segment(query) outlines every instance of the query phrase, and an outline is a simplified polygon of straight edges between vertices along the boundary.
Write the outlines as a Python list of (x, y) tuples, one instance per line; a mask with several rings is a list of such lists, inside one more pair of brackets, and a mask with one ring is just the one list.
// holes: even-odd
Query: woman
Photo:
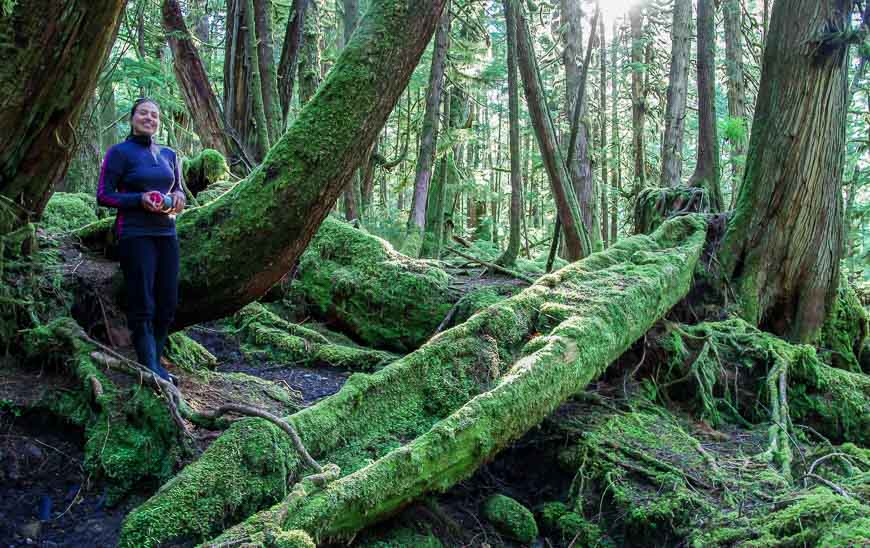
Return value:
[(186, 202), (181, 183), (181, 172), (177, 154), (172, 149), (156, 145), (152, 140), (160, 125), (160, 108), (153, 99), (140, 98), (133, 105), (130, 116), (131, 132), (125, 141), (111, 147), (106, 153), (102, 166), (97, 193), (98, 204), (118, 209), (115, 230), (119, 244), (120, 260), (127, 288), (128, 325), (132, 332), (134, 345), (140, 362), (164, 380), (173, 381), (173, 377), (159, 363), (176, 307), (179, 264), (179, 250), (174, 217), (183, 210)]

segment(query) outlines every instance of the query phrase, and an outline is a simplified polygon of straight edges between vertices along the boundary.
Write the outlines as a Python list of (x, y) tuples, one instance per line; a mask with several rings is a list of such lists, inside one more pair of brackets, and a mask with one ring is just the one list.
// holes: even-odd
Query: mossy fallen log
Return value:
[[(262, 539), (265, 530), (302, 529), (318, 541), (350, 537), (365, 526), (386, 517), (426, 492), (447, 490), (547, 416), (555, 407), (594, 379), (689, 291), (693, 271), (705, 239), (706, 221), (695, 215), (669, 221), (651, 236), (635, 236), (548, 276), (519, 294), (487, 308), (460, 325), (438, 335), (422, 347), (374, 374), (354, 374), (339, 393), (289, 418), (316, 460), (340, 466), (341, 477), (319, 490), (300, 480), (305, 473), (287, 438), (272, 425), (258, 420), (240, 421), (214, 443), (198, 461), (188, 466), (156, 495), (127, 516), (120, 539), (120, 546), (151, 546), (183, 539), (205, 539), (256, 511), (286, 498), (286, 503), (257, 514), (218, 538), (218, 542)], [(297, 483), (289, 497), (287, 484)]]
[(266, 354), (261, 358), (289, 366), (333, 367), (351, 371), (372, 372), (399, 358), (396, 354), (355, 346), (334, 343), (315, 330), (286, 321), (260, 303), (251, 303), (233, 316), (232, 321), (244, 343), (242, 349), (247, 353)]
[(301, 259), (290, 289), (291, 298), (300, 298), (312, 315), (353, 336), (366, 345), (401, 352), (413, 350), (427, 340), (447, 314), (459, 296), (452, 294), (449, 287), (450, 277), (436, 262), (411, 258), (399, 253), (386, 241), (355, 228), (344, 222), (328, 217), (323, 223)]

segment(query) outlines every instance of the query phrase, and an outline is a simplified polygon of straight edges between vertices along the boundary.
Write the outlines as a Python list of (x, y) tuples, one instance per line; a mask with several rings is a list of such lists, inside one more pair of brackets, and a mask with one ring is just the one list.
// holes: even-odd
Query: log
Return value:
[[(289, 499), (286, 513), (280, 506), (255, 515), (214, 542), (253, 540), (283, 514), (280, 527), (304, 530), (317, 541), (352, 537), (357, 531), (389, 515), (426, 493), (448, 490), (540, 422), (560, 404), (597, 377), (687, 293), (705, 239), (706, 222), (698, 216), (686, 216), (666, 222), (653, 236), (637, 235), (541, 279), (530, 288), (475, 315), (466, 322), (437, 335), (424, 346), (374, 374), (353, 374), (339, 393), (288, 418), (317, 462), (336, 464), (342, 471), (341, 477), (317, 491)], [(152, 498), (126, 517), (119, 546), (153, 546), (191, 539), (202, 540), (287, 496), (287, 482), (296, 483), (305, 471), (290, 443), (271, 423), (255, 419), (240, 421)]]

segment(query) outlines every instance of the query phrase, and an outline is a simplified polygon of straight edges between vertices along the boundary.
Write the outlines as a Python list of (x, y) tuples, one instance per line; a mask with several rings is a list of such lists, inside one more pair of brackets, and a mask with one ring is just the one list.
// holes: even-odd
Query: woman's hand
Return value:
[(160, 213), (163, 207), (163, 202), (162, 193), (155, 191), (141, 193), (141, 205), (146, 211)]
[(168, 213), (180, 214), (183, 210), (186, 205), (186, 196), (184, 192), (180, 191), (176, 191), (172, 193), (173, 203), (173, 208)]

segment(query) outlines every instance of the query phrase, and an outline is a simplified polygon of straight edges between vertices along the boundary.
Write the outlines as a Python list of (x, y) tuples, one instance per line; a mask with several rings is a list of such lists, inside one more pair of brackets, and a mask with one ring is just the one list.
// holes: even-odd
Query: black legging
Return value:
[(165, 379), (169, 379), (168, 374), (160, 364), (160, 359), (176, 309), (178, 296), (179, 248), (176, 236), (141, 236), (121, 239), (119, 246), (120, 259), (126, 283), (128, 325), (133, 333), (133, 341), (140, 362)]

